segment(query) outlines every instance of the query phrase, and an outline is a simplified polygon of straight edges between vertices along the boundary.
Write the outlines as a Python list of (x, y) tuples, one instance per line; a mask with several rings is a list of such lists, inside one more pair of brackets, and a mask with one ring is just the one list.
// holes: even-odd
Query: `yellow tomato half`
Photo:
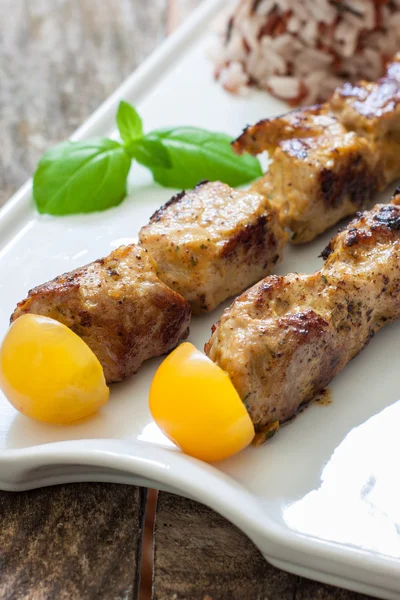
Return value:
[(183, 343), (164, 360), (155, 374), (151, 387), (149, 400), (151, 413), (156, 423), (165, 434), (186, 453), (197, 458), (210, 462), (224, 459), (240, 451), (250, 444), (254, 436), (254, 427), (245, 407), (231, 381), (227, 373), (189, 343)]
[(67, 424), (84, 418), (94, 413), (109, 400), (109, 390), (106, 384), (102, 367), (96, 356), (83, 340), (67, 327), (56, 320), (32, 314), (27, 314), (18, 318), (8, 330), (0, 350), (0, 385), (11, 404), (23, 414), (37, 420), (55, 424)]

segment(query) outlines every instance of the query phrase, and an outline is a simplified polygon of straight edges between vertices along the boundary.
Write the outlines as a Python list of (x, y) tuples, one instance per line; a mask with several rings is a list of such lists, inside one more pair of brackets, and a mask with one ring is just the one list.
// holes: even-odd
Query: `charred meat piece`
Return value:
[(331, 107), (335, 114), (346, 128), (369, 140), (375, 148), (382, 165), (385, 181), (389, 182), (397, 178), (400, 173), (400, 55), (399, 52), (388, 65), (386, 76), (375, 82), (360, 82), (356, 84), (347, 83), (336, 90), (330, 102)]
[(256, 154), (265, 149), (269, 151), (272, 159), (269, 170), (263, 178), (254, 184), (252, 189), (266, 195), (274, 208), (278, 210), (283, 224), (291, 230), (293, 243), (308, 242), (346, 216), (353, 214), (369, 202), (377, 190), (381, 188), (383, 181), (380, 164), (377, 156), (368, 140), (346, 130), (327, 107), (314, 107), (309, 111), (296, 111), (279, 118), (264, 121), (247, 130), (235, 143), (235, 149), (245, 148)]
[(139, 235), (141, 245), (146, 248), (157, 263), (160, 279), (190, 302), (194, 313), (210, 311), (227, 298), (242, 291), (266, 275), (281, 258), (287, 237), (279, 222), (277, 214), (265, 197), (255, 192), (237, 191), (224, 184), (217, 182), (212, 183), (204, 182), (190, 192), (177, 195), (152, 216), (149, 224), (142, 228)]
[(269, 170), (263, 178), (253, 186), (255, 190), (266, 194), (274, 208), (279, 211), (282, 221), (293, 233), (292, 242), (299, 243), (310, 241), (341, 219), (367, 206), (376, 191), (380, 190), (400, 175), (400, 54), (388, 65), (386, 76), (376, 82), (361, 82), (357, 84), (347, 84), (337, 89), (330, 101), (322, 105), (301, 109), (273, 119), (268, 119), (246, 129), (233, 145), (236, 152), (241, 153), (246, 151), (255, 155), (267, 150), (272, 160)]
[(384, 325), (400, 316), (400, 205), (400, 195), (389, 205), (377, 205), (372, 210), (362, 213), (333, 239), (324, 253), (326, 261), (322, 269), (311, 275), (290, 274), (284, 277), (272, 276), (266, 278), (239, 297), (224, 313), (206, 346), (206, 354), (227, 372), (246, 406), (258, 432), (267, 430), (274, 425), (290, 420), (300, 408), (310, 401), (366, 346), (373, 335)]
[(336, 122), (326, 105), (317, 105), (301, 109), (297, 109), (279, 116), (262, 120), (252, 126), (248, 126), (238, 138), (233, 143), (234, 150), (239, 154), (247, 152), (253, 155), (257, 155), (267, 150), (272, 155), (281, 142), (290, 140), (306, 138), (315, 138), (323, 134), (326, 127)]
[(147, 252), (138, 245), (122, 246), (105, 258), (61, 276), (30, 291), (27, 298), (19, 303), (12, 316), (11, 321), (26, 313), (40, 314), (57, 320), (69, 327), (83, 339), (93, 351), (102, 365), (108, 383), (120, 381), (137, 372), (144, 360), (163, 354), (175, 347), (179, 341), (187, 336), (191, 314), (190, 305), (177, 293), (168, 288), (158, 277), (154, 263)]

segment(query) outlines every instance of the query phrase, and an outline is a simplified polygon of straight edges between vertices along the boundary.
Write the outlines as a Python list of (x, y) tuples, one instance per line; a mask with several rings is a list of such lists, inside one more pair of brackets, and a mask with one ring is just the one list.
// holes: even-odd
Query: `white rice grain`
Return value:
[(294, 0), (238, 0), (234, 11), (225, 17), (225, 26), (218, 36), (218, 45), (210, 53), (216, 65), (216, 76), (228, 91), (237, 92), (249, 85), (255, 85), (268, 90), (293, 104), (313, 102), (325, 100), (336, 86), (347, 80), (375, 79), (382, 75), (385, 61), (400, 48), (400, 0)]

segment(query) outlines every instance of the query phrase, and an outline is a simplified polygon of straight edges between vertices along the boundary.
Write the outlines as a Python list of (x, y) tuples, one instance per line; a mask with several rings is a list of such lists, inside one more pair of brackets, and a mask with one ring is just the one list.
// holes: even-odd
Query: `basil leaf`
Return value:
[(130, 144), (133, 141), (139, 139), (143, 136), (143, 127), (142, 120), (134, 107), (125, 101), (120, 101), (116, 119), (121, 138), (126, 145)]
[(231, 147), (231, 139), (227, 134), (210, 132), (205, 130), (191, 127), (179, 127), (175, 128), (155, 130), (144, 137), (147, 142), (159, 142), (167, 152), (172, 165), (167, 168), (152, 163), (150, 159), (146, 165), (152, 171), (154, 180), (165, 187), (184, 188), (192, 188), (200, 181), (206, 179), (210, 181), (219, 180), (234, 187), (247, 183), (263, 175), (259, 160), (247, 154), (240, 156), (236, 155)]
[(57, 215), (62, 215), (78, 213), (85, 213), (104, 210), (120, 203), (126, 195), (126, 182), (132, 160), (121, 145), (114, 141), (106, 138), (98, 138), (86, 141), (61, 143), (45, 153), (40, 161), (33, 180), (33, 195), (39, 212)]
[(173, 166), (167, 150), (159, 139), (149, 139), (146, 137), (130, 144), (127, 148), (127, 152), (138, 162), (144, 166), (151, 169), (154, 167), (161, 167), (169, 169)]

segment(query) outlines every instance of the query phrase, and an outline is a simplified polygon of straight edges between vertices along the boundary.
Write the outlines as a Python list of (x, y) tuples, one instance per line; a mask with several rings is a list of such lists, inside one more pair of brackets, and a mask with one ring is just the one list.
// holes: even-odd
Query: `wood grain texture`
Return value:
[(2, 149), (0, 155), (0, 205), (32, 174), (43, 151), (50, 146), (68, 137), (93, 111), (143, 60), (166, 35), (168, 6), (167, 0), (102, 0), (98, 2), (91, 0), (0, 0), (0, 130), (2, 134)]
[(195, 502), (161, 492), (159, 497), (155, 529), (155, 539), (153, 600), (252, 600), (269, 598), (267, 600), (293, 600), (298, 578), (278, 570), (267, 564), (262, 556), (249, 539), (235, 527), (211, 510)]
[(293, 600), (374, 600), (372, 597), (342, 589), (322, 584), (302, 578), (299, 578), (298, 586), (296, 590), (296, 594)]
[(279, 570), (265, 562), (261, 554), (248, 538), (229, 522), (206, 507), (195, 502), (161, 492), (159, 496), (155, 530), (154, 567), (153, 578), (153, 600), (368, 600), (367, 596), (350, 592), (303, 579)]
[(16, 494), (0, 492), (0, 599), (5, 600), (61, 600), (65, 599), (106, 600), (136, 600), (138, 587), (138, 577), (145, 492), (137, 487), (105, 484), (75, 484)]

